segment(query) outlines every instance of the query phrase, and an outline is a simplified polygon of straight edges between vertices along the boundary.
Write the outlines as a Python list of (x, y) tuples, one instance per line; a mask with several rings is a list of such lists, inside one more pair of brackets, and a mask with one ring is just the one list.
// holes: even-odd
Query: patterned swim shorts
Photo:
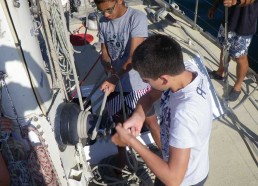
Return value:
[[(234, 58), (238, 58), (240, 57), (248, 54), (248, 49), (251, 42), (252, 38), (253, 35), (241, 36), (237, 35), (235, 32), (229, 31), (228, 34), (228, 41), (230, 46), (229, 53), (230, 57)], [(224, 35), (225, 33), (223, 25), (221, 25), (218, 34), (218, 39), (221, 45), (222, 46), (223, 46), (225, 37)]]
[[(126, 107), (127, 115), (129, 115), (133, 112), (140, 97), (149, 92), (151, 88), (148, 85), (148, 87), (141, 90), (129, 92), (124, 92), (123, 95), (125, 107)], [(114, 92), (110, 94), (107, 99), (106, 108), (108, 112), (109, 116), (113, 116), (113, 117), (118, 114), (122, 114), (122, 110), (121, 97), (119, 92)]]

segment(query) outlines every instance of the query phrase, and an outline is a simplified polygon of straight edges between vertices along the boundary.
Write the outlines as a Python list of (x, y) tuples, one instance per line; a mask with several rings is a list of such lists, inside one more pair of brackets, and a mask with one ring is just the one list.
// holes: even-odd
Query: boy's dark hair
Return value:
[(111, 1), (116, 1), (114, 0), (94, 0), (95, 4), (99, 4), (110, 1), (113, 2)]
[(133, 68), (137, 71), (143, 76), (147, 78), (156, 79), (165, 74), (170, 75), (177, 75), (181, 73), (185, 70), (182, 51), (180, 45), (173, 39), (167, 36), (159, 34), (156, 34), (149, 37), (135, 49), (133, 56), (132, 63)]

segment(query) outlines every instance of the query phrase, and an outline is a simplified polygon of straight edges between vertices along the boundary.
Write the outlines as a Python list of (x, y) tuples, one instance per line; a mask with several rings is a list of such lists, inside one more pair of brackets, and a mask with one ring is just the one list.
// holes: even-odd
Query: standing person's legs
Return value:
[(249, 66), (248, 59), (247, 55), (243, 55), (245, 56), (242, 56), (236, 59), (237, 64), (236, 69), (236, 77), (237, 79), (234, 86), (234, 90), (239, 91), (241, 91), (241, 86), (246, 75), (248, 71)]
[[(224, 66), (223, 51), (223, 46), (225, 38), (224, 29), (225, 28), (221, 25), (219, 29), (217, 38), (221, 46), (220, 58), (218, 70), (217, 69), (216, 74), (220, 76), (221, 77), (223, 76), (224, 70)], [(216, 79), (218, 78), (213, 78)]]
[[(230, 45), (229, 52), (229, 56), (232, 58), (236, 59), (237, 64), (236, 69), (236, 77), (237, 79), (234, 85), (227, 98), (226, 99), (230, 101), (236, 101), (241, 93), (241, 86), (245, 77), (249, 67), (247, 53), (252, 39), (252, 35), (243, 36), (239, 35), (238, 35), (234, 32), (228, 32), (228, 41)], [(221, 50), (219, 67), (217, 71), (213, 71), (209, 73), (211, 79), (223, 80), (224, 67), (223, 58), (223, 50)], [(223, 45), (225, 37), (224, 35), (225, 35), (223, 26), (220, 26), (220, 28), (218, 34), (218, 39), (221, 45)]]
[(218, 69), (215, 71), (213, 71), (209, 72), (210, 78), (213, 79), (219, 80), (223, 80), (224, 68), (224, 60), (223, 53), (223, 49), (221, 48), (220, 56), (219, 65)]
[(217, 71), (217, 74), (221, 76), (223, 76), (224, 70), (224, 63), (223, 54), (223, 50), (221, 47), (220, 58), (219, 67)]
[(225, 38), (225, 33), (223, 25), (221, 25), (219, 29), (217, 38), (221, 46), (220, 57), (219, 62), (219, 66), (217, 70), (209, 72), (209, 75), (211, 79), (222, 80), (223, 80), (224, 68), (224, 63), (223, 46)]
[(230, 93), (229, 94), (227, 99), (230, 101), (236, 101), (241, 93), (241, 87), (248, 70), (249, 67), (247, 53), (248, 53), (248, 49), (250, 45), (252, 39), (252, 35), (244, 36), (235, 35), (233, 40), (232, 45), (230, 48), (230, 56), (232, 56), (232, 58), (236, 59), (237, 64), (236, 69), (236, 81)]

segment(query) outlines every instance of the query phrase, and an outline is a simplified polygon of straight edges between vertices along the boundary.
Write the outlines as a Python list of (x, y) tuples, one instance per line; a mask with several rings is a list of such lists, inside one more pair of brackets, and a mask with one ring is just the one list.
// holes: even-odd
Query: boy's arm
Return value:
[(134, 37), (136, 38), (131, 38), (131, 43), (130, 52), (129, 56), (127, 60), (124, 64), (119, 72), (117, 72), (117, 75), (121, 78), (123, 75), (124, 74), (132, 69), (132, 64), (131, 66), (132, 60), (132, 58), (134, 51), (138, 46), (139, 45), (143, 42), (145, 38), (143, 37)]
[(151, 109), (154, 102), (158, 100), (161, 96), (162, 92), (154, 89), (151, 89), (150, 91), (141, 97), (138, 101), (135, 109), (131, 117), (126, 120), (123, 124), (123, 127), (126, 129), (130, 129), (133, 135), (136, 136), (139, 134), (143, 125), (144, 120), (145, 122), (146, 115), (150, 109)]
[(127, 145), (131, 147), (142, 157), (144, 161), (154, 174), (166, 185), (172, 186), (175, 185), (180, 185), (182, 182), (185, 175), (187, 169), (190, 156), (190, 148), (182, 149), (177, 148), (173, 147), (170, 146), (169, 151), (169, 158), (168, 162), (162, 160), (159, 156), (152, 152), (145, 146), (136, 138), (126, 130), (120, 125), (116, 126), (117, 133), (112, 137), (112, 141), (117, 145), (124, 146), (122, 145)]
[(130, 142), (129, 144), (132, 148), (136, 150), (143, 159), (146, 164), (150, 169), (161, 181), (163, 184), (171, 186), (176, 185), (176, 186), (181, 184), (184, 178), (187, 169), (190, 156), (190, 148), (184, 149), (175, 148), (170, 146), (169, 150), (170, 152), (169, 157), (169, 161), (167, 162), (163, 160), (158, 156), (150, 151), (135, 138), (135, 139)]
[(214, 16), (217, 9), (219, 5), (219, 4), (223, 2), (223, 0), (215, 0), (212, 6), (208, 11), (208, 17), (209, 19), (213, 19)]
[(101, 61), (104, 68), (106, 72), (110, 70), (111, 70), (111, 60), (106, 47), (105, 43), (101, 43), (101, 53), (102, 51), (101, 57)]
[(102, 65), (103, 65), (106, 72), (107, 72), (111, 71), (112, 74), (112, 75), (109, 80), (104, 82), (101, 86), (100, 90), (104, 91), (105, 93), (107, 86), (108, 88), (109, 93), (113, 92), (117, 83), (119, 80), (123, 75), (125, 73), (131, 70), (132, 68), (132, 64), (131, 66), (132, 60), (132, 56), (134, 51), (137, 47), (138, 45), (144, 41), (144, 38), (142, 37), (131, 38), (131, 45), (129, 57), (119, 72), (112, 71), (112, 67), (110, 62), (111, 60), (109, 55), (105, 44), (103, 44), (101, 45), (102, 51)]

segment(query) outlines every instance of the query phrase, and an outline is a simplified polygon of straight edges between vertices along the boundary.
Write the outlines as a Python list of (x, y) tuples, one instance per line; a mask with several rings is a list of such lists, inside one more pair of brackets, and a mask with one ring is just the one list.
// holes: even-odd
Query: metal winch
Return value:
[[(55, 137), (61, 151), (65, 149), (67, 145), (76, 145), (80, 139), (86, 139), (95, 140), (99, 131), (99, 127), (104, 126), (109, 122), (108, 117), (105, 117), (105, 120), (102, 120), (102, 117), (105, 106), (107, 96), (105, 93), (103, 100), (100, 110), (99, 115), (92, 113), (90, 107), (88, 107), (84, 110), (80, 110), (79, 104), (73, 103), (62, 103), (58, 106), (55, 118)], [(104, 131), (102, 129), (100, 131)], [(104, 134), (107, 135), (107, 133)]]

